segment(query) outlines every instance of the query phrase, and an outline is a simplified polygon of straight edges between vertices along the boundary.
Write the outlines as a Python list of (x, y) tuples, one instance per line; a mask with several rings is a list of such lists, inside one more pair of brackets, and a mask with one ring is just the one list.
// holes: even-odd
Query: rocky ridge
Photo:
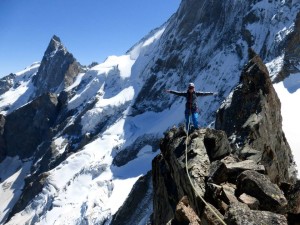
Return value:
[[(277, 97), (266, 69), (259, 56), (250, 51), (250, 60), (244, 67), (239, 84), (234, 90), (230, 98), (226, 100), (217, 113), (216, 130), (207, 128), (192, 132), (187, 138), (184, 129), (175, 127), (166, 132), (160, 144), (161, 153), (153, 161), (153, 179), (154, 201), (153, 224), (222, 224), (205, 204), (201, 201), (200, 196), (206, 200), (209, 204), (227, 224), (298, 224), (300, 216), (298, 211), (300, 196), (299, 182), (296, 178), (295, 167), (290, 149), (286, 141), (281, 127), (280, 102)], [(186, 165), (195, 187), (194, 190), (189, 181), (185, 170)], [(186, 158), (185, 151), (187, 151), (187, 166), (185, 162)], [(232, 137), (234, 132), (236, 138)]]

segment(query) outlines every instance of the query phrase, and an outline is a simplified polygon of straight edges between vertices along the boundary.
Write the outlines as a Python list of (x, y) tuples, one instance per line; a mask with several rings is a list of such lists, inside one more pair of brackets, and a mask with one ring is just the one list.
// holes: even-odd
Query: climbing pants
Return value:
[(197, 113), (185, 114), (186, 122), (186, 130), (188, 130), (188, 124), (191, 129), (192, 122), (193, 124), (195, 129), (198, 129), (199, 128), (198, 123), (198, 118), (199, 114), (196, 112)]

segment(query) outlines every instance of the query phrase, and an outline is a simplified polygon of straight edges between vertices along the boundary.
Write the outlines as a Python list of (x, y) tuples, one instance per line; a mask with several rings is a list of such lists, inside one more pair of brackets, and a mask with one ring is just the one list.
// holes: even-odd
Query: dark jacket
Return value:
[(185, 113), (187, 114), (199, 112), (199, 110), (197, 102), (197, 97), (200, 96), (204, 96), (213, 95), (213, 93), (211, 92), (204, 92), (194, 91), (191, 93), (188, 91), (184, 92), (180, 92), (171, 90), (170, 93), (180, 96), (182, 96), (186, 98), (186, 106)]

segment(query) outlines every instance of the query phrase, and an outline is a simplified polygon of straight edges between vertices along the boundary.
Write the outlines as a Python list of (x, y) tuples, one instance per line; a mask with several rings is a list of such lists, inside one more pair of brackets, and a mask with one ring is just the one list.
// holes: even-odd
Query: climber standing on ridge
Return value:
[(195, 87), (194, 83), (189, 83), (188, 88), (188, 90), (186, 91), (181, 92), (172, 90), (166, 90), (166, 92), (180, 96), (186, 97), (185, 117), (186, 121), (186, 128), (187, 134), (189, 128), (190, 118), (192, 118), (192, 121), (195, 129), (199, 129), (198, 123), (199, 109), (197, 103), (197, 97), (199, 96), (203, 96), (214, 95), (217, 93), (209, 92), (205, 92), (195, 91)]

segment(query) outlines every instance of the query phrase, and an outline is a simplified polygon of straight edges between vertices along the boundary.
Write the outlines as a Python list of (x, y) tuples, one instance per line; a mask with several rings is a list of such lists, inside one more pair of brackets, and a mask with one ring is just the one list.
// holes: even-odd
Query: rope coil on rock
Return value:
[(226, 224), (224, 221), (213, 209), (201, 196), (201, 195), (196, 189), (193, 183), (188, 171), (187, 156), (188, 156), (187, 153), (188, 152), (187, 149), (188, 137), (188, 133), (190, 126), (190, 117), (192, 116), (189, 116), (188, 123), (188, 125), (186, 133), (187, 134), (185, 142), (185, 160), (186, 172), (189, 179), (189, 181), (194, 190), (198, 195), (202, 201), (208, 208), (217, 218), (223, 225), (227, 225)]

